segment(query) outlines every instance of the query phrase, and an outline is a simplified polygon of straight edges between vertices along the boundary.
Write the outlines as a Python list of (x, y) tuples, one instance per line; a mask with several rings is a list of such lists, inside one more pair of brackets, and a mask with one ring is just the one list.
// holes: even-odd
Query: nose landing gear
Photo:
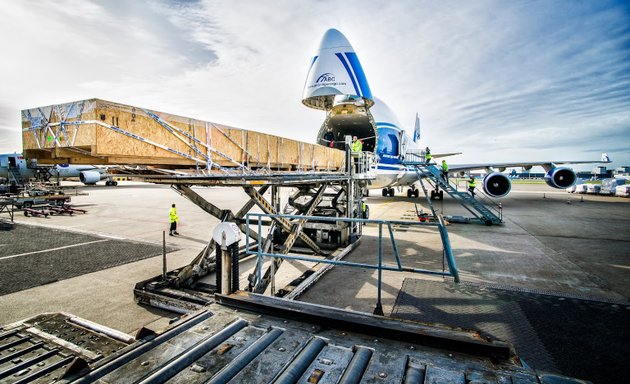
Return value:
[(417, 198), (419, 195), (419, 190), (414, 186), (416, 185), (412, 185), (407, 191), (407, 197), (413, 197)]
[(432, 190), (430, 194), (430, 199), (433, 200), (443, 200), (443, 192), (444, 191), (440, 190), (435, 189), (437, 190)]

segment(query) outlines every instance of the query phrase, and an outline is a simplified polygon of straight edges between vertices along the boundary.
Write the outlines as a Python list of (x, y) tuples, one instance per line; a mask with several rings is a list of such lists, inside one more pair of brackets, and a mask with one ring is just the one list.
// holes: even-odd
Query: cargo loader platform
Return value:
[(134, 337), (67, 314), (44, 314), (0, 328), (0, 383), (26, 383), (55, 381), (63, 383), (159, 383), (170, 382), (203, 383), (392, 383), (545, 383), (568, 384), (586, 382), (558, 375), (535, 372), (522, 365), (510, 345), (475, 332), (402, 321), (315, 305), (238, 292), (231, 295), (217, 295), (216, 302), (202, 310), (181, 318), (159, 335), (142, 327)]

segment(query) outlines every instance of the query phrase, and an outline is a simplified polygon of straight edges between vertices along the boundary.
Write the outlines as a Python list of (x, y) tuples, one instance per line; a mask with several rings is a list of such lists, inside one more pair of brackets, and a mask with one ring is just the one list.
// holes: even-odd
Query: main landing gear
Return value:
[(419, 190), (414, 186), (416, 185), (412, 185), (407, 191), (407, 197), (413, 197), (417, 198), (419, 195)]
[(117, 186), (118, 184), (118, 182), (112, 178), (108, 178), (108, 179), (105, 183), (106, 186)]
[(390, 188), (392, 187), (388, 188), (383, 188), (382, 191), (382, 196), (384, 197), (388, 196), (393, 197), (394, 195), (394, 188)]
[(443, 190), (439, 190), (435, 189), (437, 190), (432, 190), (430, 194), (430, 199), (433, 200), (443, 200)]

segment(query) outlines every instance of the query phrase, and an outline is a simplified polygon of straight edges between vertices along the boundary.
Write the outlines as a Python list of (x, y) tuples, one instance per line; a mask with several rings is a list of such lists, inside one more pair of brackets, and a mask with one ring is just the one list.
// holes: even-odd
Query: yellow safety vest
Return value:
[(472, 188), (476, 187), (475, 180), (476, 179), (473, 179), (469, 181), (469, 187), (474, 187)]
[(425, 156), (425, 158), (427, 162), (431, 160), (432, 159), (432, 155), (431, 154), (427, 152)]
[(442, 163), (442, 169), (445, 173), (446, 172), (448, 171), (448, 167), (447, 163)]
[(356, 141), (352, 143), (352, 148), (351, 146), (352, 152), (361, 152), (362, 150), (362, 143), (360, 140), (356, 140)]
[(178, 217), (175, 206), (174, 208), (173, 206), (170, 210), (169, 214), (170, 218), (170, 222), (173, 223), (178, 221)]

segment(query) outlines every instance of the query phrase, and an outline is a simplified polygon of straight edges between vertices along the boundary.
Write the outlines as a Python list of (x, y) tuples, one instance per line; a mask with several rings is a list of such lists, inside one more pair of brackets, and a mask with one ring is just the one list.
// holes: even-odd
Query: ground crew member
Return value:
[(331, 128), (329, 126), (327, 130), (328, 131), (324, 134), (323, 138), (327, 145), (332, 148), (334, 147), (334, 133), (333, 133)]
[(358, 173), (359, 171), (359, 155), (362, 150), (362, 144), (361, 140), (358, 139), (357, 136), (353, 136), (353, 141), (351, 147), (352, 156), (354, 160), (355, 172)]
[(448, 183), (448, 166), (445, 160), (442, 160), (441, 167), (442, 177), (444, 180), (444, 181)]
[(369, 219), (369, 209), (367, 205), (363, 199), (361, 202), (361, 206), (362, 218), (367, 219)]
[(169, 212), (170, 222), (170, 227), (169, 236), (178, 235), (180, 234), (176, 231), (176, 229), (178, 219), (178, 217), (175, 204), (172, 204), (172, 207)]
[(476, 178), (472, 175), (471, 175), (468, 183), (469, 187), (468, 189), (474, 199), (474, 195), (475, 196), (474, 190), (476, 186), (475, 179)]
[(358, 139), (357, 136), (353, 136), (353, 141), (351, 149), (353, 153), (357, 153), (357, 157), (358, 155), (358, 153), (362, 151), (362, 144), (361, 140)]
[(425, 162), (426, 164), (430, 163), (430, 162), (432, 158), (431, 152), (429, 147), (426, 147), (425, 152)]

